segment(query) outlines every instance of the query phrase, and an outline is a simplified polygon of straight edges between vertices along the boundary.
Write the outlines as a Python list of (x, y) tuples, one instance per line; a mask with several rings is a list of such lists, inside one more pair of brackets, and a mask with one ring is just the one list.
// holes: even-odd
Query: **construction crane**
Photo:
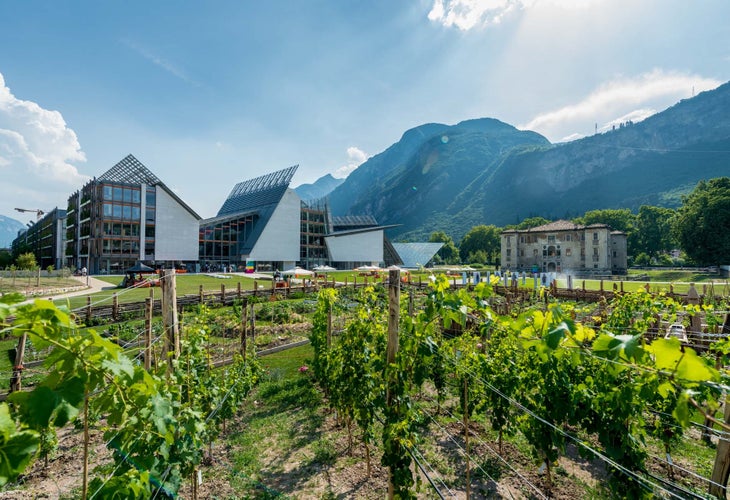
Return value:
[(24, 212), (36, 213), (37, 217), (37, 220), (40, 220), (45, 213), (45, 212), (39, 209), (31, 209), (15, 208), (13, 209), (19, 212), (26, 213)]

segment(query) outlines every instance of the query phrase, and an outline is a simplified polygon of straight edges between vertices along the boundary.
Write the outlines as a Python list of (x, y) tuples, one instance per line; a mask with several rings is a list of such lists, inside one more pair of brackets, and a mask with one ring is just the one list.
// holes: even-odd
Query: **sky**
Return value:
[(541, 133), (552, 142), (573, 140), (629, 119), (637, 122), (684, 99), (730, 80), (730, 6), (729, 0), (377, 0), (217, 1), (127, 0), (123, 2), (32, 0), (0, 2), (0, 213), (26, 223), (36, 216), (13, 210), (65, 208), (68, 196), (131, 152), (203, 218), (213, 217), (236, 183), (299, 164), (291, 186), (312, 182), (328, 173), (343, 178), (368, 158), (396, 143), (406, 130), (430, 122), (453, 124), (486, 116)]

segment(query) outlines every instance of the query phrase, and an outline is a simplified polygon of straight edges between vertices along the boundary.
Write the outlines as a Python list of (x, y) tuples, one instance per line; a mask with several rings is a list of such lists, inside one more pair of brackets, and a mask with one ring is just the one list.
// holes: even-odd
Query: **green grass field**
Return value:
[[(686, 294), (690, 283), (696, 283), (696, 289), (702, 295), (706, 286), (708, 292), (717, 295), (730, 295), (730, 282), (726, 279), (721, 280), (715, 275), (702, 274), (692, 271), (670, 270), (631, 270), (628, 276), (621, 279), (603, 281), (603, 290), (613, 290), (615, 284), (618, 290), (633, 291), (643, 288), (648, 284), (651, 292), (669, 291), (671, 287), (675, 293)], [(223, 284), (228, 291), (235, 290), (240, 282), (242, 290), (251, 290), (256, 286), (267, 288), (271, 286), (271, 280), (260, 280), (255, 284), (253, 279), (245, 276), (231, 275), (230, 279), (222, 279), (202, 274), (182, 275), (176, 277), (177, 295), (197, 295), (202, 284), (204, 292), (219, 292)], [(117, 294), (120, 303), (141, 302), (152, 293), (155, 298), (160, 298), (161, 290), (157, 287), (132, 289), (114, 288), (91, 294), (93, 302), (100, 304), (111, 303), (113, 294)], [(387, 275), (386, 271), (376, 277), (372, 276), (362, 276), (354, 271), (338, 271), (327, 274), (327, 281), (335, 280), (339, 283), (363, 283), (366, 279), (369, 283), (382, 281)], [(573, 288), (585, 288), (589, 290), (600, 290), (601, 280), (591, 280), (573, 279)], [(410, 279), (414, 282), (427, 282), (431, 272), (411, 272)], [(119, 285), (122, 280), (122, 276), (97, 276), (96, 278), (109, 283), (110, 287)], [(68, 299), (71, 309), (79, 308), (86, 304), (86, 295)], [(528, 277), (523, 285), (520, 279), (520, 286), (533, 287), (532, 277)], [(558, 286), (564, 288), (568, 285), (566, 278), (558, 278)], [(461, 283), (461, 276), (454, 276), (453, 279), (457, 284)], [(60, 305), (65, 305), (68, 301), (64, 299), (55, 302)]]

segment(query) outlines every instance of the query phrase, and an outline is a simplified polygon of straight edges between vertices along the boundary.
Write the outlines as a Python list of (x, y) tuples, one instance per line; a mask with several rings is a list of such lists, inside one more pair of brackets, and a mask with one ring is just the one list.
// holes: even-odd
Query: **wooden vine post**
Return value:
[[(724, 499), (726, 498), (728, 476), (730, 475), (730, 440), (728, 439), (727, 432), (723, 432), (720, 436), (717, 447), (716, 455), (709, 490), (710, 495)], [(730, 426), (730, 400), (726, 395), (724, 411), (724, 422)]]
[(247, 352), (247, 320), (248, 304), (248, 300), (244, 299), (241, 310), (242, 317), (241, 318), (241, 354), (245, 363), (246, 360)]
[(112, 317), (114, 321), (118, 321), (119, 309), (119, 302), (117, 293), (114, 293), (112, 299)]
[(466, 463), (466, 500), (470, 499), (470, 455), (469, 432), (468, 396), (468, 382), (466, 377), (464, 378), (463, 393), (463, 421), (465, 437)]
[[(710, 495), (720, 498), (726, 499), (728, 477), (730, 476), (730, 439), (726, 430), (720, 434), (718, 442), (709, 491)], [(730, 425), (730, 397), (726, 395), (724, 410), (724, 420), (725, 424)], [(730, 334), (730, 314), (727, 314), (722, 329), (722, 334)]]
[(16, 392), (22, 390), (22, 376), (25, 348), (27, 341), (27, 333), (24, 332), (19, 339), (14, 360), (13, 372), (10, 381), (9, 392)]
[(327, 313), (327, 319), (326, 342), (328, 353), (331, 347), (332, 331), (332, 306), (330, 303)]
[[(390, 378), (387, 382), (386, 391), (386, 405), (390, 408), (394, 407), (392, 397), (391, 386), (398, 382), (392, 379), (398, 375), (393, 372), (392, 365), (396, 364), (396, 358), (399, 346), (399, 339), (398, 335), (400, 308), (400, 270), (389, 270), (389, 289), (388, 339), (387, 343), (386, 360), (389, 370)], [(389, 470), (388, 498), (392, 500), (394, 496), (393, 471)]]
[(253, 301), (250, 305), (250, 328), (252, 341), (252, 345), (255, 353), (255, 314), (254, 305)]
[(82, 495), (82, 499), (86, 500), (88, 496), (88, 467), (89, 445), (90, 440), (89, 429), (89, 392), (87, 386), (84, 393), (84, 429), (83, 436), (84, 440), (83, 447), (83, 464)]
[(153, 301), (151, 297), (147, 297), (145, 300), (145, 341), (144, 366), (146, 371), (151, 371), (152, 365), (152, 325), (153, 305)]
[(162, 270), (161, 288), (162, 287), (163, 326), (165, 334), (165, 350), (168, 361), (168, 371), (172, 370), (172, 361), (180, 357), (180, 346), (177, 303), (176, 292), (175, 269)]

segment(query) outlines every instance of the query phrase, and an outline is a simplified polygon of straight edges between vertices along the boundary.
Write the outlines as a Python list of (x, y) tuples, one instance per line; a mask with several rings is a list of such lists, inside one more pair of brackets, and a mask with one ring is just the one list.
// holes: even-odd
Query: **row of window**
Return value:
[[(566, 234), (561, 237), (556, 237), (556, 235), (548, 235), (547, 238), (548, 243), (554, 243), (557, 241), (564, 241), (569, 242), (574, 240), (577, 241), (585, 241), (585, 233), (581, 233), (580, 235)], [(539, 239), (539, 235), (520, 235), (520, 243), (538, 243)], [(595, 242), (599, 240), (599, 232), (592, 232), (592, 238)], [(511, 236), (506, 236), (506, 245), (511, 247)]]
[[(137, 221), (140, 221), (141, 211), (140, 206), (126, 205), (121, 205), (114, 203), (104, 203), (102, 214), (104, 218), (108, 218)], [(155, 222), (155, 207), (147, 207), (145, 211), (145, 220), (149, 222)]]
[[(551, 247), (549, 250), (543, 250), (542, 255), (545, 257), (550, 257), (561, 256), (561, 250), (559, 249), (556, 250)], [(565, 251), (565, 256), (567, 257), (572, 256), (572, 249), (568, 247)], [(598, 257), (599, 253), (599, 248), (593, 248), (593, 255)], [(533, 249), (533, 257), (538, 257), (538, 249)], [(511, 249), (506, 249), (506, 256), (509, 258), (511, 255)], [(525, 250), (521, 248), (520, 252), (520, 256), (523, 257), (525, 256)], [(585, 248), (581, 248), (580, 256), (585, 256)], [(614, 252), (614, 256), (616, 256), (616, 252)]]
[[(138, 238), (140, 236), (141, 228), (139, 224), (118, 223), (104, 222), (102, 229), (102, 236), (111, 236), (134, 237)], [(145, 227), (145, 237), (148, 239), (154, 239), (155, 235), (155, 225), (149, 225)]]
[(134, 203), (139, 204), (141, 201), (141, 195), (139, 189), (124, 187), (105, 185), (103, 187), (103, 200), (108, 201), (114, 201), (128, 203)]
[[(140, 251), (140, 244), (139, 240), (107, 239), (102, 240), (102, 254), (116, 254), (139, 255)], [(154, 241), (145, 241), (145, 254), (147, 255), (154, 254)]]

